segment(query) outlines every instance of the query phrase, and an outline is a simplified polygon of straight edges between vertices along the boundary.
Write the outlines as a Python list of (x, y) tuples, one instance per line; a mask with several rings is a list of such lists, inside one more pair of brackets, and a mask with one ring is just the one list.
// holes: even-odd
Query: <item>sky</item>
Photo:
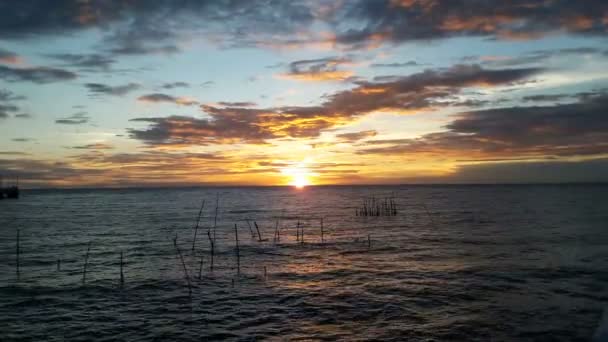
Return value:
[(608, 1), (530, 0), (500, 1), (464, 0), (291, 0), (56, 0), (0, 0), (0, 172), (6, 179), (19, 177), (22, 187), (98, 187), (210, 185), (276, 185), (351, 184), (597, 182), (608, 180)]

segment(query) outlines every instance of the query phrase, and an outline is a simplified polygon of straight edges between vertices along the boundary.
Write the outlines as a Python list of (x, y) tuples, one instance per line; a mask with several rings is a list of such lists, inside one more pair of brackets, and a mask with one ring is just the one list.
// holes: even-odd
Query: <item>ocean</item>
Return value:
[[(278, 187), (232, 187), (132, 189), (23, 190), (20, 200), (0, 200), (0, 341), (209, 341), (213, 340), (400, 341), (588, 341), (608, 336), (608, 185), (457, 185)], [(382, 216), (359, 216), (365, 197), (392, 200), (396, 212), (382, 211)], [(205, 203), (194, 242), (195, 229), (203, 199)], [(210, 240), (214, 241), (212, 269)], [(236, 249), (235, 224), (239, 240)], [(121, 284), (121, 252), (123, 280)]]

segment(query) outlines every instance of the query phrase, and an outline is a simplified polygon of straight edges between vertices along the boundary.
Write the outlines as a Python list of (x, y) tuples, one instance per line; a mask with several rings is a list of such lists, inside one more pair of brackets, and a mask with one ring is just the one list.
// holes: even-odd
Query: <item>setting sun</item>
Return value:
[(304, 187), (312, 184), (310, 179), (312, 175), (309, 169), (305, 166), (305, 162), (301, 162), (293, 164), (292, 166), (281, 169), (281, 173), (288, 177), (287, 184), (295, 187), (300, 189)]

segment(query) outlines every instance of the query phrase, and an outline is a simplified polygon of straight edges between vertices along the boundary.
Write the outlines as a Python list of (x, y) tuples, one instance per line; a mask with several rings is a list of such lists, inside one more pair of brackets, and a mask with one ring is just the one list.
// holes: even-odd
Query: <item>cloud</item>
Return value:
[(109, 150), (115, 148), (111, 145), (102, 143), (95, 143), (91, 144), (81, 145), (69, 147), (71, 149), (91, 150)]
[(537, 161), (509, 162), (474, 164), (468, 164), (459, 166), (452, 175), (445, 177), (443, 181), (463, 183), (552, 183), (575, 182), (608, 182), (608, 159), (601, 158), (597, 159), (578, 161)]
[(397, 63), (374, 63), (370, 65), (371, 67), (378, 68), (398, 68), (403, 67), (422, 66), (427, 64), (422, 64), (418, 63), (415, 61), (407, 61), (409, 62)]
[(29, 138), (15, 138), (11, 139), (12, 141), (17, 142), (28, 142), (35, 141), (35, 139)]
[(0, 65), (0, 79), (10, 82), (30, 82), (39, 84), (43, 84), (55, 82), (68, 81), (77, 78), (76, 74), (67, 70), (45, 67), (30, 67), (16, 68)]
[(32, 115), (27, 113), (18, 113), (20, 114), (15, 114), (15, 118), (25, 119), (29, 119), (32, 118)]
[(466, 155), (470, 158), (514, 158), (525, 157), (529, 158), (585, 156), (602, 155), (608, 153), (608, 118), (604, 114), (608, 109), (608, 95), (604, 94), (583, 98), (576, 103), (560, 104), (549, 106), (514, 107), (499, 108), (465, 112), (457, 115), (455, 120), (446, 125), (447, 131), (427, 134), (419, 138), (388, 141), (368, 141), (367, 145), (386, 145), (379, 147), (363, 148), (359, 154), (375, 154), (400, 155), (411, 154), (450, 158)]
[(294, 61), (289, 64), (289, 72), (277, 75), (282, 78), (304, 81), (344, 81), (353, 75), (351, 71), (337, 70), (340, 66), (352, 64), (352, 62), (349, 58), (329, 57), (328, 58)]
[(16, 53), (0, 48), (0, 63), (11, 64), (19, 64), (23, 61), (21, 59)]
[(10, 90), (6, 90), (0, 89), (0, 102), (18, 101), (26, 99), (26, 97), (21, 95), (16, 95), (12, 92)]
[(18, 156), (24, 156), (29, 155), (28, 153), (17, 151), (0, 151), (0, 155)]
[(151, 94), (144, 95), (139, 97), (138, 100), (142, 102), (157, 103), (165, 102), (169, 103), (173, 103), (179, 105), (184, 105), (189, 106), (198, 104), (198, 101), (190, 99), (183, 97), (176, 97), (171, 95), (159, 93), (155, 93)]
[(346, 133), (338, 134), (337, 133), (336, 138), (342, 142), (350, 142), (350, 143), (369, 138), (373, 137), (377, 135), (377, 131), (373, 130), (365, 130), (367, 131), (362, 131), (350, 133)]
[(335, 33), (337, 43), (349, 45), (369, 45), (381, 40), (395, 43), (462, 36), (473, 36), (490, 37), (496, 39), (532, 39), (560, 31), (575, 34), (602, 36), (606, 34), (607, 26), (604, 19), (608, 9), (608, 4), (601, 0), (578, 2), (559, 0), (532, 2), (525, 0), (519, 0), (499, 3), (470, 0), (446, 1), (424, 0), (407, 0), (365, 1), (350, 1), (335, 14), (334, 22), (354, 20), (359, 25), (347, 26)]
[(253, 107), (257, 106), (257, 104), (253, 102), (229, 102), (222, 101), (217, 103), (221, 106), (228, 107)]
[(518, 56), (467, 56), (462, 59), (471, 62), (478, 62), (484, 66), (499, 67), (510, 67), (526, 65), (544, 65), (552, 59), (573, 56), (580, 56), (597, 55), (602, 56), (603, 50), (599, 48), (591, 47), (577, 47), (575, 48), (568, 48), (532, 51)]
[[(396, 77), (387, 82), (360, 82), (352, 89), (339, 92), (325, 97), (325, 102), (317, 106), (291, 106), (267, 108), (221, 107), (202, 105), (200, 109), (211, 117), (204, 119), (182, 116), (177, 116), (150, 118), (137, 118), (133, 122), (147, 122), (151, 126), (146, 129), (129, 129), (132, 138), (144, 141), (148, 144), (174, 144), (179, 145), (220, 144), (240, 142), (253, 143), (264, 143), (270, 139), (290, 137), (297, 138), (306, 138), (317, 137), (324, 130), (350, 122), (361, 116), (380, 110), (398, 113), (412, 113), (430, 110), (439, 105), (437, 101), (453, 95), (468, 87), (489, 87), (509, 84), (529, 77), (543, 70), (534, 68), (516, 69), (490, 70), (475, 66), (459, 65), (449, 69), (431, 70), (403, 77)], [(162, 96), (158, 99), (171, 102), (175, 98)]]
[(90, 117), (88, 117), (87, 113), (84, 112), (74, 113), (73, 115), (68, 117), (55, 120), (56, 125), (57, 124), (70, 125), (78, 125), (87, 123), (90, 121)]
[(105, 72), (110, 71), (113, 64), (116, 63), (116, 60), (108, 56), (103, 55), (99, 54), (79, 54), (64, 53), (60, 54), (47, 54), (44, 56), (63, 62), (63, 66), (65, 66), (81, 68), (86, 71), (103, 71)]
[[(114, 54), (173, 53), (179, 51), (179, 42), (198, 35), (208, 37), (223, 47), (277, 46), (286, 47), (302, 44), (334, 47), (338, 45), (353, 49), (380, 45), (386, 43), (398, 44), (404, 42), (466, 36), (487, 37), (491, 39), (535, 39), (549, 34), (560, 33), (594, 36), (604, 36), (607, 32), (606, 16), (608, 5), (604, 0), (573, 1), (567, 0), (532, 1), (518, 0), (497, 3), (474, 0), (440, 1), (432, 0), (356, 0), (321, 6), (317, 1), (252, 1), (248, 0), (214, 1), (185, 0), (181, 1), (78, 1), (72, 0), (50, 3), (39, 0), (4, 1), (0, 5), (0, 39), (20, 39), (54, 35), (64, 35), (99, 27), (107, 33), (102, 45)], [(318, 32), (318, 26), (328, 27), (329, 32)]]
[(182, 82), (180, 81), (178, 82), (164, 83), (161, 87), (161, 88), (166, 89), (183, 88), (187, 88), (191, 86), (186, 82)]
[(141, 88), (140, 84), (134, 83), (129, 83), (124, 85), (114, 86), (110, 86), (105, 84), (97, 83), (86, 83), (85, 86), (93, 95), (104, 95), (119, 96), (123, 96), (130, 92), (134, 91)]

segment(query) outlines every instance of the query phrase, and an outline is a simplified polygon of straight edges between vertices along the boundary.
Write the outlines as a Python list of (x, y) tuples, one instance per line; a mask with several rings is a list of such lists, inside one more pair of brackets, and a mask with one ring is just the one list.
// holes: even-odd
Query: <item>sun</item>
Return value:
[(291, 185), (295, 186), (296, 188), (301, 189), (305, 187), (306, 186), (310, 185), (310, 183), (306, 175), (302, 174), (295, 174), (291, 183)]
[(297, 189), (301, 189), (312, 184), (311, 179), (312, 174), (309, 169), (305, 165), (303, 161), (299, 163), (295, 163), (290, 166), (285, 168), (281, 170), (281, 173), (285, 175), (289, 179), (287, 183), (289, 185), (296, 187)]

